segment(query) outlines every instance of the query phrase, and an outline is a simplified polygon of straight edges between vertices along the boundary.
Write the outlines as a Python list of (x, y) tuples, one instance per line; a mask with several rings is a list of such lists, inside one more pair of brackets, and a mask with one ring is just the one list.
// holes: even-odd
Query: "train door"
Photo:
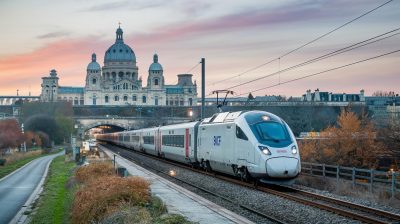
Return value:
[(199, 148), (198, 152), (202, 153), (200, 154), (199, 155), (199, 159), (210, 160), (210, 156), (212, 144), (211, 146), (210, 142), (212, 141), (208, 141), (210, 137), (207, 135), (207, 131), (208, 127), (206, 126), (202, 126), (204, 127), (199, 127), (199, 142), (198, 146)]
[(251, 143), (249, 142), (248, 138), (241, 128), (237, 125), (236, 126), (236, 131), (235, 146), (235, 150), (237, 157), (238, 160), (240, 164), (238, 165), (245, 165), (247, 161), (249, 163), (254, 163), (254, 150)]
[(161, 132), (158, 128), (155, 132), (155, 148), (157, 155), (161, 155)]
[(187, 161), (189, 158), (189, 141), (190, 141), (192, 140), (188, 137), (190, 136), (189, 134), (189, 130), (187, 127), (185, 130), (185, 157)]

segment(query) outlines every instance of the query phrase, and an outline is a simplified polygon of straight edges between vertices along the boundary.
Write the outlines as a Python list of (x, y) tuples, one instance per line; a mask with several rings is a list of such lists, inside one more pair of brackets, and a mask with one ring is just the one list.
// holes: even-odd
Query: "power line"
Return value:
[(187, 75), (189, 73), (196, 68), (200, 63), (199, 61), (198, 63), (186, 72)]
[[(320, 61), (340, 54), (354, 50), (358, 48), (378, 42), (389, 38), (400, 34), (400, 32), (394, 33), (395, 32), (400, 30), (400, 28), (397, 28), (382, 34), (373, 37), (366, 40), (355, 43), (348, 46), (340, 49), (312, 59), (306, 61), (295, 65), (264, 76), (244, 82), (227, 88), (227, 89), (231, 89), (251, 83), (270, 77), (301, 67)], [(389, 34), (392, 34), (388, 36), (385, 36)]]
[(239, 96), (251, 93), (252, 92), (258, 92), (258, 91), (274, 87), (285, 84), (293, 82), (307, 78), (319, 75), (332, 71), (340, 69), (354, 65), (365, 62), (383, 57), (389, 55), (399, 52), (400, 52), (400, 48), (399, 50), (397, 50), (386, 53), (376, 56), (361, 60), (351, 63), (326, 70), (308, 75), (293, 79), (283, 82), (269, 86), (257, 89), (253, 91), (247, 92), (244, 94), (237, 95)]
[(277, 60), (281, 60), (282, 58), (291, 54), (315, 42), (346, 26), (355, 21), (371, 13), (384, 6), (393, 1), (394, 0), (390, 0), (368, 11), (353, 19), (349, 21), (318, 37), (294, 49), (290, 51), (285, 53), (278, 57), (269, 61), (254, 67), (247, 70), (231, 77), (215, 82), (210, 85), (212, 85), (236, 78), (241, 76), (249, 72), (256, 70), (273, 62)]

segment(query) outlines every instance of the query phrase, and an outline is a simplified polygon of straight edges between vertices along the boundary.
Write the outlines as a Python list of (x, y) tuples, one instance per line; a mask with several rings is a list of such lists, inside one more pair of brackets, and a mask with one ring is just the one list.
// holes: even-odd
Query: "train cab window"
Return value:
[(247, 142), (248, 138), (239, 126), (236, 126), (236, 137), (240, 139), (245, 140), (246, 140)]

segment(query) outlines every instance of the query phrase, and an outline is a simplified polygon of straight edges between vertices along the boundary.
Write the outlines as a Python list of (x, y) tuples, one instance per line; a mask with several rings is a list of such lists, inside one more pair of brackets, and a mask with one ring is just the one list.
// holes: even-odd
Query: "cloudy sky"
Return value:
[[(67, 1), (41, 0), (1, 0), (0, 5), (0, 25), (1, 29), (0, 56), (0, 95), (15, 95), (18, 88), (21, 95), (27, 95), (31, 91), (32, 95), (40, 95), (41, 77), (48, 75), (51, 69), (57, 69), (61, 86), (84, 86), (86, 67), (90, 60), (92, 51), (97, 54), (99, 63), (103, 66), (104, 52), (115, 42), (115, 31), (120, 21), (126, 43), (132, 47), (136, 55), (140, 74), (146, 82), (148, 68), (152, 60), (152, 54), (158, 53), (160, 62), (163, 66), (167, 84), (176, 84), (178, 73), (185, 73), (198, 63), (202, 57), (206, 58), (207, 94), (216, 89), (232, 88), (236, 95), (246, 95), (249, 91), (256, 95), (268, 95), (277, 94), (289, 96), (300, 96), (308, 89), (343, 93), (355, 93), (364, 88), (367, 95), (371, 95), (374, 91), (383, 90), (400, 92), (400, 52), (395, 53), (373, 60), (281, 85), (275, 85), (333, 68), (373, 57), (400, 49), (400, 35), (393, 31), (386, 39), (295, 69), (275, 75), (271, 75), (281, 70), (390, 31), (400, 27), (400, 0), (394, 0), (381, 8), (297, 51), (242, 75), (239, 74), (279, 57), (384, 3), (389, 0), (274, 0), (244, 1), (220, 0), (184, 1), (177, 0), (161, 1), (135, 0), (129, 1), (71, 0)], [(200, 85), (200, 65), (191, 71)], [(245, 85), (233, 86), (265, 76), (270, 76)]]

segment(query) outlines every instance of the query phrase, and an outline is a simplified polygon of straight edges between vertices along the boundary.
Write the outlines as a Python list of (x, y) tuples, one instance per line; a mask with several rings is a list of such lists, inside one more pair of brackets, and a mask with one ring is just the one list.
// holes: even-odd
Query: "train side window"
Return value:
[(236, 137), (240, 139), (245, 140), (247, 141), (248, 139), (244, 132), (242, 130), (239, 126), (236, 126)]

